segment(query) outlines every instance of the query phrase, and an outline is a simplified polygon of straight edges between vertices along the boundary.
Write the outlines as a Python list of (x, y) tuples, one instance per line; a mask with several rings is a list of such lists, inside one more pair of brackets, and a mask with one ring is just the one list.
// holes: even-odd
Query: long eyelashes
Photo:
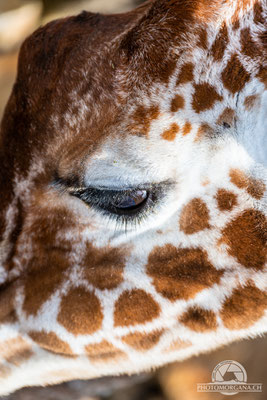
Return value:
[(137, 229), (139, 225), (144, 225), (147, 219), (155, 217), (159, 211), (165, 204), (168, 193), (175, 183), (171, 181), (165, 181), (158, 183), (143, 184), (139, 187), (116, 188), (100, 187), (87, 187), (74, 184), (72, 180), (60, 177), (56, 173), (52, 184), (61, 193), (76, 197), (84, 203), (90, 208), (93, 209), (106, 220), (111, 222), (116, 231), (125, 231)]
[(75, 190), (69, 193), (74, 196), (82, 200), (89, 205), (98, 207), (107, 211), (111, 213), (126, 216), (134, 215), (140, 211), (144, 207), (150, 196), (149, 190), (131, 189), (133, 190), (113, 190), (107, 189), (85, 188), (86, 189)]
[(120, 190), (111, 190), (91, 188), (86, 188), (84, 189), (71, 191), (70, 194), (80, 199), (89, 206), (94, 208), (103, 215), (116, 223), (116, 230), (126, 230), (130, 227), (133, 228), (143, 222), (154, 207), (156, 198), (155, 193), (149, 190), (144, 189)]

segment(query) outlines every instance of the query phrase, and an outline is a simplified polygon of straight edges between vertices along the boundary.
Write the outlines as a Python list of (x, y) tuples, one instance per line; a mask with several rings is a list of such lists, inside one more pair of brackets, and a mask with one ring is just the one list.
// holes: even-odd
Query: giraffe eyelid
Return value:
[[(120, 190), (97, 188), (92, 187), (79, 190), (68, 190), (68, 193), (82, 201), (89, 207), (95, 210), (103, 216), (116, 221), (117, 225), (124, 226), (126, 231), (127, 226), (137, 226), (144, 222), (151, 214), (155, 214), (164, 203), (164, 200), (173, 184), (167, 181), (160, 184), (154, 184), (140, 187), (136, 187), (126, 190), (118, 189)], [(115, 207), (113, 203), (118, 199), (123, 199), (123, 196), (130, 196), (137, 192), (141, 192), (143, 191), (146, 195), (143, 200), (135, 206), (127, 208), (123, 208)]]

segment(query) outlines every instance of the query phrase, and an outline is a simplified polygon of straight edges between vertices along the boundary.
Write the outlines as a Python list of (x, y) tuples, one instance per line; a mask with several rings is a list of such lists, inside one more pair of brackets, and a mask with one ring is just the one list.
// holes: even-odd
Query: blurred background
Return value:
[[(198, 383), (211, 382), (211, 374), (214, 367), (223, 360), (236, 360), (244, 366), (248, 375), (248, 382), (255, 383), (263, 383), (263, 393), (236, 394), (234, 400), (267, 400), (267, 338), (257, 338), (259, 339), (245, 341), (222, 348), (217, 351), (164, 367), (153, 373), (130, 377), (106, 378), (90, 381), (75, 381), (56, 386), (44, 388), (29, 388), (21, 390), (5, 398), (7, 400), (124, 400), (216, 400), (229, 399), (229, 397), (216, 393), (198, 393), (196, 389)], [(15, 79), (18, 51), (23, 40), (36, 28), (55, 18), (76, 14), (83, 10), (95, 12), (110, 13), (124, 12), (133, 8), (142, 3), (144, 0), (31, 0), (0, 0), (0, 121)]]

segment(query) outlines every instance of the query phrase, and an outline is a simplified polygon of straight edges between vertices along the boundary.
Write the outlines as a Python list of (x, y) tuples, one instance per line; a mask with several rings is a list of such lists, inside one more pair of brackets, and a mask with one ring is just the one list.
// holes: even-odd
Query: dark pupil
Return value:
[(122, 197), (113, 200), (112, 203), (113, 206), (120, 209), (133, 209), (139, 206), (140, 205), (147, 199), (147, 195), (148, 195), (146, 190), (139, 190), (126, 194)]

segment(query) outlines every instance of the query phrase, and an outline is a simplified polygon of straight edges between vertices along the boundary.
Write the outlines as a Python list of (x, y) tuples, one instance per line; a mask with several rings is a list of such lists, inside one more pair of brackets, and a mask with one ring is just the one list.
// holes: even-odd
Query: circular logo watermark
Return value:
[[(235, 390), (236, 385), (241, 384), (247, 383), (247, 374), (245, 368), (241, 364), (236, 361), (230, 360), (225, 360), (218, 364), (214, 369), (212, 373), (212, 383), (223, 384), (228, 386), (228, 390), (225, 392), (219, 392), (225, 395), (234, 395), (240, 392)], [(232, 392), (231, 387), (234, 387)]]
[(212, 372), (212, 382), (208, 383), (201, 383), (197, 384), (197, 392), (218, 392), (224, 395), (234, 395), (241, 392), (262, 392), (262, 383), (247, 383), (247, 374), (245, 368), (241, 364), (236, 361), (232, 360), (224, 360), (215, 366)]

